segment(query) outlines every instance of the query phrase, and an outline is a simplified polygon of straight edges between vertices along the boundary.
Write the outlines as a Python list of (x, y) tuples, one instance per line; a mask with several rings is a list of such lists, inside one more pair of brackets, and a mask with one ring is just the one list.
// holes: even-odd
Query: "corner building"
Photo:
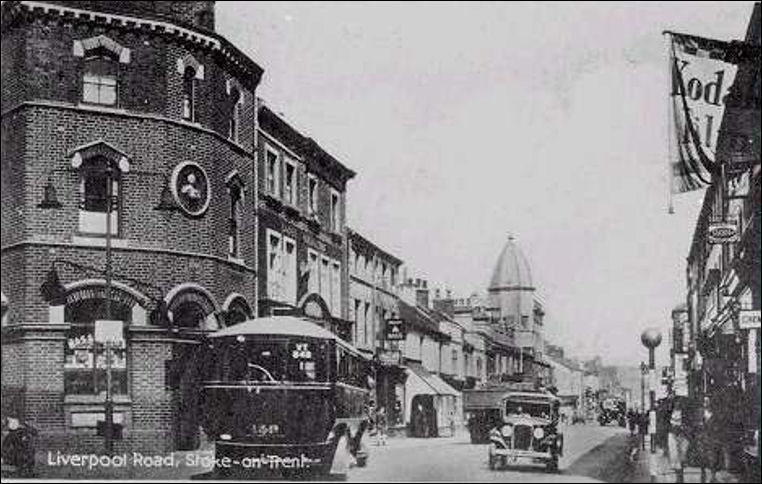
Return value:
[[(40, 448), (96, 452), (103, 449), (103, 438), (97, 435), (97, 423), (104, 420), (105, 355), (93, 342), (95, 320), (106, 319), (123, 321), (124, 343), (113, 352), (114, 421), (124, 428), (114, 451), (164, 452), (197, 447), (201, 439), (196, 388), (200, 363), (195, 355), (201, 335), (218, 327), (256, 315), (257, 286), (254, 213), (248, 207), (257, 198), (254, 179), (256, 126), (255, 91), (264, 70), (214, 31), (214, 2), (13, 2), (2, 5), (2, 296), (8, 307), (2, 326), (2, 414), (35, 422), (40, 431)], [(110, 228), (111, 264), (107, 269), (107, 224)]]

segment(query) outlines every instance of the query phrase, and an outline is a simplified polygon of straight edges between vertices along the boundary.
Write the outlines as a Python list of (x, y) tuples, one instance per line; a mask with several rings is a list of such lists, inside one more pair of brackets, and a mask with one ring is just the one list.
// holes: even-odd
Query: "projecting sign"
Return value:
[(124, 338), (123, 329), (123, 322), (118, 320), (97, 320), (95, 323), (95, 327), (94, 340), (99, 343), (104, 343), (118, 344), (122, 342)]
[(760, 329), (761, 325), (761, 321), (762, 311), (758, 310), (741, 310), (739, 316), (739, 329)]
[(710, 224), (707, 231), (707, 239), (710, 244), (721, 244), (738, 242), (739, 239), (738, 226), (736, 222), (718, 222)]
[(377, 361), (383, 366), (389, 366), (400, 365), (402, 362), (402, 354), (400, 350), (379, 349), (377, 355)]
[(405, 335), (403, 325), (403, 321), (400, 319), (390, 319), (386, 321), (386, 340), (391, 341), (400, 341), (405, 339)]

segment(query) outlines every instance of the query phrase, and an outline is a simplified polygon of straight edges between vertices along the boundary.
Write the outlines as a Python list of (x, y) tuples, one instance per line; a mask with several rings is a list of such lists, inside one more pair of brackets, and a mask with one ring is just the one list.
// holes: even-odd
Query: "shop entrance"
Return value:
[(412, 400), (411, 417), (411, 436), (416, 437), (438, 437), (438, 429), (437, 414), (434, 402), (434, 395), (415, 395)]

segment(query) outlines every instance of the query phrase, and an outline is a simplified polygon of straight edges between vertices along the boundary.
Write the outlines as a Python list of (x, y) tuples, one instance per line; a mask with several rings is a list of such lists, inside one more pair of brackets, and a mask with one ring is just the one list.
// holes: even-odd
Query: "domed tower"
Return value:
[(538, 346), (538, 341), (542, 340), (541, 335), (538, 339), (534, 310), (535, 306), (535, 289), (532, 278), (530, 265), (525, 255), (517, 243), (513, 235), (510, 235), (496, 262), (488, 289), (490, 307), (496, 318), (495, 324), (502, 328), (507, 328), (509, 333), (513, 335), (515, 345), (526, 350), (531, 348), (531, 352), (535, 353), (542, 350)]

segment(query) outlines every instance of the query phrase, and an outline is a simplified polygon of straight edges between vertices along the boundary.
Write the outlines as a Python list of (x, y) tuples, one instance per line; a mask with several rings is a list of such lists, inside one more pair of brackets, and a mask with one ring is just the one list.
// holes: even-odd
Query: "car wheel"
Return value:
[(548, 472), (552, 472), (554, 473), (558, 471), (559, 467), (559, 457), (556, 455), (551, 458), (551, 459), (546, 465), (546, 469)]
[(490, 454), (489, 456), (488, 465), (490, 470), (496, 470), (497, 465), (497, 461), (496, 456), (494, 456)]

